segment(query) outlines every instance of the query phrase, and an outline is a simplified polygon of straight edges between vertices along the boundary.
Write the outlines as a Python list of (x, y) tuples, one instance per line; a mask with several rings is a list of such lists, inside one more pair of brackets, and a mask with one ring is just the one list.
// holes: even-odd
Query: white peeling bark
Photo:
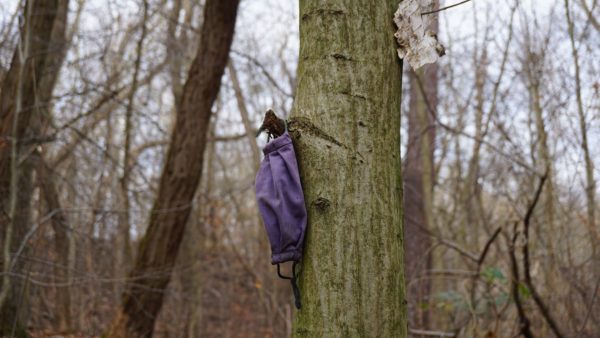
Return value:
[(398, 42), (398, 56), (408, 62), (412, 68), (416, 70), (426, 64), (433, 63), (437, 61), (441, 56), (445, 54), (445, 48), (439, 43), (436, 32), (429, 28), (431, 23), (430, 16), (423, 14), (423, 9), (433, 8), (433, 0), (407, 0), (401, 1), (394, 16), (394, 21), (398, 28), (395, 34)]

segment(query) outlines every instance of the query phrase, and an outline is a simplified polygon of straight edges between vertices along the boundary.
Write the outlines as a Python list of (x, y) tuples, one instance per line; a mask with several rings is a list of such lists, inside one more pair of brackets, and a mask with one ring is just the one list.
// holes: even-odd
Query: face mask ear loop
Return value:
[(288, 124), (287, 120), (284, 119), (284, 123), (285, 133), (288, 133)]
[(289, 280), (293, 278), (291, 277), (285, 276), (281, 274), (280, 269), (280, 265), (278, 262), (277, 267), (277, 272), (278, 276), (282, 279), (287, 279)]
[(295, 305), (297, 309), (301, 309), (300, 292), (299, 288), (297, 284), (297, 276), (295, 270), (297, 263), (295, 260), (292, 267), (292, 274), (291, 283), (293, 291), (295, 301)]
[(277, 264), (277, 272), (279, 277), (283, 279), (287, 279), (290, 280), (294, 296), (296, 309), (300, 309), (301, 307), (300, 296), (300, 292), (299, 288), (297, 284), (297, 280), (296, 267), (297, 263), (295, 260), (292, 266), (292, 277), (285, 276), (281, 274), (280, 269), (280, 264)]

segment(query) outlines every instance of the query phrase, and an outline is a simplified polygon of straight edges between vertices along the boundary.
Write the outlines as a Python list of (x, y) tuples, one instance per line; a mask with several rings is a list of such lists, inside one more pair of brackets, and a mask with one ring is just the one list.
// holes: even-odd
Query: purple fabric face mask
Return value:
[[(297, 162), (291, 138), (287, 132), (287, 122), (284, 134), (267, 144), (263, 149), (264, 157), (256, 177), (256, 194), (259, 210), (263, 219), (272, 250), (271, 263), (277, 265), (278, 274), (282, 278), (291, 280), (297, 308), (300, 308), (299, 297), (299, 291), (296, 284), (296, 274), (295, 270), (296, 264), (302, 257), (303, 245), (307, 221), (307, 215)], [(292, 277), (288, 277), (281, 275), (278, 264), (293, 260)]]

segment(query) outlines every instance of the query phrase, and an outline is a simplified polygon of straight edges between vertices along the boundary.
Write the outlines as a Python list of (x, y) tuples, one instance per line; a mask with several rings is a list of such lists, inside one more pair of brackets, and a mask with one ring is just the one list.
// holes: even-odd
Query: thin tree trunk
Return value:
[(586, 14), (587, 18), (594, 28), (599, 32), (600, 32), (600, 22), (594, 14), (587, 4), (587, 0), (578, 0), (578, 4), (582, 7)]
[(187, 81), (184, 86), (171, 140), (159, 186), (159, 190), (151, 213), (147, 231), (141, 242), (134, 266), (130, 274), (133, 281), (127, 284), (123, 297), (123, 302), (107, 334), (110, 337), (152, 337), (155, 320), (162, 306), (164, 293), (170, 279), (188, 219), (190, 215), (193, 199), (201, 177), (206, 137), (211, 114), (211, 108), (219, 90), (222, 75), (226, 64), (233, 35), (238, 4), (238, 0), (207, 0), (204, 11), (204, 21), (200, 35), (201, 45), (189, 71)]
[(400, 152), (401, 63), (397, 56), (392, 30), (392, 18), (398, 1), (373, 2), (365, 0), (347, 1), (333, 1), (301, 0), (300, 5), (300, 51), (297, 94), (290, 123), (290, 129), (295, 141), (309, 219), (300, 279), (302, 306), (293, 323), (293, 336), (298, 337), (407, 337), (404, 287), (402, 207), (402, 186)]
[(547, 257), (551, 257), (554, 255), (553, 248), (553, 244), (550, 237), (543, 234), (547, 233), (551, 233), (557, 230), (555, 226), (555, 216), (554, 189), (552, 159), (548, 142), (548, 135), (546, 129), (546, 123), (542, 104), (541, 83), (542, 70), (544, 63), (544, 55), (543, 53), (532, 50), (534, 42), (527, 41), (524, 63), (525, 79), (528, 89), (531, 111), (537, 139), (532, 142), (532, 156), (538, 171), (546, 174), (547, 178), (543, 196), (540, 203), (544, 228), (540, 233), (540, 238), (547, 252)]
[[(194, 213), (191, 221), (186, 228), (181, 246), (181, 250), (176, 261), (186, 267), (187, 272), (179, 274), (183, 292), (189, 296), (186, 302), (181, 303), (181, 311), (187, 311), (187, 318), (185, 328), (185, 335), (190, 338), (201, 337), (202, 321), (202, 272), (200, 268), (202, 264), (201, 260), (205, 247), (205, 225), (202, 216), (205, 212), (204, 207), (207, 203), (206, 197), (209, 193), (202, 182), (198, 189), (203, 192), (196, 200), (194, 204)], [(191, 22), (194, 12), (190, 1), (175, 0), (171, 1), (172, 5), (167, 27), (167, 55), (166, 59), (168, 66), (171, 90), (176, 104), (175, 111), (177, 111), (183, 88), (182, 78), (181, 74), (187, 59), (184, 50), (189, 50), (187, 31), (183, 30), (177, 35), (177, 28), (180, 24), (180, 12), (184, 12), (184, 21), (183, 26), (191, 26)], [(214, 147), (214, 142), (208, 144), (208, 154), (204, 164), (205, 173), (200, 181), (206, 182), (208, 187), (212, 181), (211, 170), (211, 151)], [(209, 129), (214, 130), (214, 124), (210, 124)], [(214, 134), (209, 130), (209, 138)], [(164, 1), (165, 5), (170, 1)]]
[[(553, 161), (549, 145), (549, 141), (542, 102), (542, 87), (541, 83), (544, 63), (544, 54), (527, 49), (526, 69), (530, 102), (537, 139), (533, 143), (534, 151), (537, 155), (535, 162), (537, 170), (546, 174), (546, 179), (544, 188), (538, 204), (540, 212), (540, 225), (536, 234), (543, 249), (543, 261), (545, 272), (545, 281), (538, 290), (540, 294), (557, 292), (558, 286), (556, 277), (559, 262), (554, 245), (554, 238), (551, 234), (564, 232), (564, 227), (558, 230), (556, 219), (556, 207), (554, 187), (554, 176)], [(539, 329), (542, 336), (548, 336), (550, 327), (545, 326)], [(528, 48), (533, 48), (534, 42), (528, 41)], [(532, 250), (535, 249), (536, 242), (532, 241)], [(561, 246), (561, 241), (556, 243)]]
[(126, 108), (125, 117), (125, 136), (123, 154), (123, 174), (120, 179), (120, 188), (123, 210), (119, 215), (119, 227), (117, 237), (117, 258), (115, 266), (117, 279), (124, 276), (131, 263), (132, 257), (131, 241), (130, 238), (131, 203), (129, 195), (129, 183), (132, 169), (131, 152), (131, 145), (134, 132), (133, 123), (133, 114), (135, 97), (138, 87), (138, 80), (143, 50), (143, 46), (147, 31), (146, 25), (148, 18), (148, 0), (143, 1), (143, 15), (141, 23), (141, 33), (136, 48), (136, 56), (133, 73), (131, 87)]
[[(251, 122), (244, 95), (232, 59), (228, 61), (227, 69), (231, 79), (239, 112), (246, 133), (246, 137), (251, 148), (252, 164), (253, 168), (252, 173), (256, 173), (260, 165), (260, 150), (256, 138), (255, 132)], [(268, 262), (263, 259), (264, 255), (269, 255), (270, 251), (270, 246), (267, 238), (264, 234), (264, 229), (262, 221), (257, 207), (251, 216), (255, 225), (255, 236), (254, 242), (257, 243), (255, 251), (259, 253), (256, 257), (254, 266), (257, 271), (256, 277), (260, 279), (259, 283), (264, 285), (273, 283), (273, 275), (270, 271)], [(271, 308), (268, 304), (269, 298), (265, 293), (264, 288), (258, 288), (259, 297), (265, 306), (265, 323), (268, 328), (273, 328)], [(276, 302), (277, 296), (275, 292), (271, 298)]]
[(428, 253), (432, 243), (428, 231), (432, 229), (433, 221), (432, 195), (433, 191), (433, 156), (435, 144), (435, 127), (433, 119), (428, 109), (435, 109), (435, 104), (437, 100), (437, 65), (431, 65), (411, 74), (410, 89), (410, 103), (408, 115), (408, 127), (409, 139), (403, 173), (404, 185), (404, 210), (411, 210), (410, 215), (404, 213), (404, 236), (412, 240), (405, 242), (406, 277), (408, 288), (408, 295), (410, 322), (411, 327), (422, 329), (428, 328), (428, 315), (420, 304), (427, 302), (431, 287), (431, 281), (425, 278), (419, 279), (426, 271), (432, 268), (432, 257)]
[[(407, 297), (409, 308), (409, 327), (426, 330), (429, 326), (429, 313), (422, 304), (427, 304), (431, 290), (431, 280), (426, 278), (418, 278), (433, 267), (433, 258), (429, 253), (432, 243), (429, 233), (433, 228), (433, 183), (435, 178), (434, 167), (434, 156), (436, 131), (433, 115), (437, 110), (438, 64), (432, 64), (410, 73), (410, 99), (408, 115), (408, 142), (403, 172), (404, 190), (403, 209), (412, 211), (404, 214), (404, 237), (412, 240), (404, 242), (405, 254), (405, 270), (407, 285)], [(431, 28), (434, 32), (438, 33), (438, 21), (434, 20)], [(436, 3), (431, 10), (439, 8)]]
[[(548, 139), (542, 107), (540, 89), (540, 85), (537, 81), (537, 79), (533, 79), (533, 84), (530, 90), (533, 108), (536, 130), (538, 137), (538, 167), (542, 167), (540, 171), (545, 172), (548, 176), (543, 201), (543, 211), (544, 223), (547, 228), (542, 232), (552, 232), (556, 230), (555, 225), (555, 217), (554, 194), (553, 177), (552, 160), (548, 144)], [(546, 236), (546, 249), (549, 255), (553, 255), (553, 246), (551, 236)]]
[(237, 73), (231, 60), (229, 60), (227, 67), (232, 83), (236, 99), (236, 101), (245, 130), (249, 145), (250, 145), (252, 156), (253, 171), (257, 172), (260, 165), (260, 151), (258, 145), (249, 115), (250, 115), (246, 107), (246, 103), (238, 77)]
[(584, 154), (586, 178), (586, 189), (588, 228), (592, 249), (592, 253), (595, 259), (598, 254), (597, 246), (600, 239), (596, 228), (595, 211), (595, 197), (596, 183), (594, 177), (594, 166), (590, 154), (588, 142), (588, 127), (586, 122), (586, 118), (583, 106), (581, 82), (579, 59), (578, 51), (575, 44), (574, 24), (570, 15), (569, 5), (569, 1), (565, 0), (566, 17), (567, 21), (574, 66), (575, 66), (575, 82), (576, 86), (575, 91), (577, 102), (577, 109), (581, 135), (581, 146)]
[[(41, 188), (43, 198), (46, 204), (47, 212), (52, 215), (50, 221), (55, 234), (54, 237), (55, 252), (58, 258), (54, 271), (56, 281), (60, 284), (68, 283), (70, 279), (69, 260), (70, 255), (69, 234), (69, 230), (70, 224), (66, 213), (63, 212), (61, 205), (58, 191), (51, 170), (44, 161), (41, 154), (37, 154), (38, 160), (37, 173)], [(61, 332), (66, 332), (72, 327), (70, 289), (68, 286), (59, 286), (57, 289), (57, 329)]]
[[(479, 238), (481, 234), (481, 206), (478, 202), (480, 201), (481, 189), (479, 181), (480, 175), (480, 156), (482, 141), (484, 137), (484, 117), (485, 113), (484, 109), (486, 72), (487, 53), (485, 49), (475, 68), (475, 109), (474, 113), (475, 127), (475, 141), (474, 139), (463, 189), (463, 193), (465, 216), (465, 221), (462, 225), (469, 230), (469, 236), (471, 240), (469, 244), (473, 251), (479, 252)], [(475, 59), (478, 59), (476, 55)]]
[[(3, 245), (2, 271), (7, 272), (11, 270), (20, 271), (25, 269), (25, 264), (17, 257), (11, 257), (10, 253), (17, 247), (21, 245), (28, 230), (30, 222), (30, 211), (33, 188), (32, 177), (35, 164), (30, 152), (41, 140), (46, 117), (49, 113), (48, 106), (51, 96), (66, 49), (65, 35), (67, 19), (68, 0), (50, 0), (46, 1), (30, 0), (24, 6), (24, 25), (17, 48), (14, 52), (10, 68), (2, 82), (0, 96), (0, 233)], [(11, 281), (7, 274), (4, 274), (0, 296), (0, 335), (10, 335), (16, 331), (21, 331), (26, 324), (27, 294), (27, 282), (20, 279)]]
[[(204, 278), (200, 268), (202, 255), (205, 251), (209, 251), (207, 244), (209, 229), (212, 229), (214, 225), (210, 218), (210, 208), (211, 198), (215, 176), (214, 163), (216, 142), (210, 140), (206, 147), (206, 158), (204, 162), (204, 172), (200, 186), (202, 194), (197, 199), (197, 205), (194, 212), (195, 222), (191, 223), (186, 229), (186, 233), (183, 242), (183, 251), (179, 256), (183, 255), (186, 266), (190, 266), (190, 272), (182, 276), (182, 283), (185, 293), (190, 295), (188, 300), (189, 306), (186, 334), (188, 338), (203, 337), (202, 317), (203, 318), (202, 298)], [(214, 123), (209, 126), (208, 135), (211, 139), (214, 135), (215, 124)]]

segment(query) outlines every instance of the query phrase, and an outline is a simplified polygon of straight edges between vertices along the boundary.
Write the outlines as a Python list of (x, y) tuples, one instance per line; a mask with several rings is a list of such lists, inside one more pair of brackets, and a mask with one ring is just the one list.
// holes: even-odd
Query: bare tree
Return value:
[(107, 334), (112, 337), (151, 337), (156, 317), (162, 306), (163, 292), (169, 281), (182, 238), (191, 210), (191, 204), (201, 177), (206, 139), (212, 106), (218, 92), (222, 75), (226, 64), (233, 35), (238, 4), (237, 0), (218, 1), (208, 0), (204, 9), (204, 20), (200, 37), (201, 45), (189, 71), (187, 80), (183, 90), (157, 196), (152, 209), (148, 228), (139, 248), (134, 267), (130, 274), (131, 281), (127, 283), (123, 298), (123, 303)]
[(600, 240), (598, 229), (596, 227), (595, 197), (596, 191), (596, 184), (594, 176), (594, 163), (592, 162), (588, 140), (588, 124), (586, 121), (586, 116), (583, 105), (579, 55), (576, 42), (574, 23), (570, 13), (569, 0), (564, 0), (568, 32), (575, 71), (574, 77), (575, 79), (575, 91), (577, 111), (581, 136), (581, 147), (584, 154), (586, 182), (585, 188), (587, 203), (587, 219), (593, 256), (598, 257), (598, 250), (596, 246)]
[(0, 136), (8, 141), (0, 144), (0, 232), (2, 237), (3, 249), (2, 271), (4, 271), (0, 299), (0, 335), (9, 335), (23, 330), (27, 304), (28, 283), (21, 283), (20, 279), (10, 279), (10, 273), (14, 270), (21, 272), (25, 263), (15, 254), (24, 243), (26, 235), (30, 227), (30, 210), (33, 187), (32, 177), (35, 165), (31, 154), (33, 149), (44, 140), (43, 130), (49, 113), (48, 106), (64, 56), (66, 44), (65, 38), (68, 4), (68, 0), (37, 1), (31, 0), (24, 3), (23, 10), (24, 23), (19, 36), (19, 41), (13, 55), (10, 67), (3, 81), (0, 96)]
[[(407, 285), (407, 295), (409, 307), (409, 326), (416, 328), (428, 328), (429, 320), (426, 309), (431, 289), (431, 279), (422, 277), (426, 271), (432, 268), (432, 257), (430, 253), (432, 242), (430, 233), (433, 228), (433, 195), (435, 175), (434, 164), (435, 138), (435, 122), (434, 118), (437, 108), (438, 66), (434, 64), (425, 66), (419, 70), (410, 72), (410, 91), (408, 115), (408, 141), (403, 170), (404, 189), (403, 208), (412, 212), (404, 214), (404, 237), (412, 240), (404, 242), (405, 252), (405, 269)], [(435, 20), (431, 30), (437, 33), (439, 21)]]

